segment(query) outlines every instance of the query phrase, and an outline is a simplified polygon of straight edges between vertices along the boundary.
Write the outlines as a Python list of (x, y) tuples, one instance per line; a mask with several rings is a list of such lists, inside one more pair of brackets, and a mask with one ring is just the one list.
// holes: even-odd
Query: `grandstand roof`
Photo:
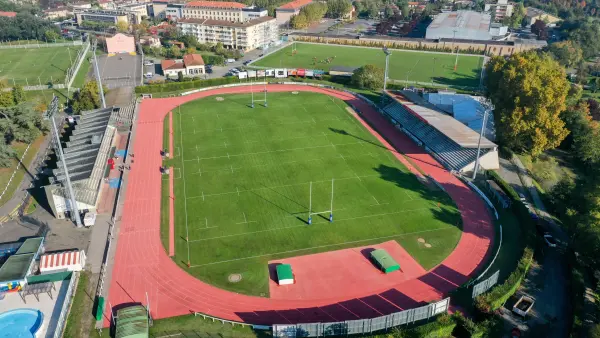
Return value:
[[(405, 91), (401, 92), (396, 92), (386, 91), (386, 94), (401, 104), (422, 121), (430, 125), (463, 148), (476, 148), (479, 140), (479, 134), (459, 121), (448, 115), (431, 108), (423, 106), (429, 104), (424, 100), (418, 104), (413, 101), (418, 101), (414, 93)], [(484, 137), (481, 141), (481, 147), (488, 149), (498, 146)]]

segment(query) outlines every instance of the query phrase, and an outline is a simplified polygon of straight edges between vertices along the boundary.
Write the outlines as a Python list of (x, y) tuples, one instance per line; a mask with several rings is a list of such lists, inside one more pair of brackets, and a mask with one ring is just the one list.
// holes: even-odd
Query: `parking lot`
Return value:
[(104, 55), (102, 56), (98, 56), (99, 69), (103, 84), (109, 89), (121, 87), (127, 87), (139, 85), (141, 82), (142, 71), (141, 60), (141, 56), (137, 55), (121, 54), (111, 56)]

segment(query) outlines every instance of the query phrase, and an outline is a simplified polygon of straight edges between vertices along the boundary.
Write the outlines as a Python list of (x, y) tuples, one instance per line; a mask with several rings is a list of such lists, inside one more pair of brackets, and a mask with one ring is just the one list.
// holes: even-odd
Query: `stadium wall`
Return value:
[[(490, 170), (499, 170), (499, 159), (497, 147), (484, 155), (480, 157), (480, 165), (481, 169)], [(474, 161), (460, 170), (462, 172), (472, 172), (475, 168), (475, 163)]]

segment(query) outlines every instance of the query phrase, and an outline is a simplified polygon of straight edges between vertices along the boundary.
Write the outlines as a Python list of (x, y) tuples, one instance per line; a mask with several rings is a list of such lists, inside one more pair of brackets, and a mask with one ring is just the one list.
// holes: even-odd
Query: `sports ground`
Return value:
[[(458, 87), (478, 87), (483, 63), (483, 56), (465, 55), (459, 55), (457, 69), (453, 70), (457, 54), (447, 53), (401, 50), (391, 50), (392, 54), (389, 61), (389, 78), (397, 80), (441, 84)], [(275, 68), (300, 68), (329, 70), (332, 66), (359, 67), (368, 64), (373, 64), (385, 68), (385, 56), (380, 48), (372, 48), (323, 44), (295, 43), (274, 52), (252, 63), (251, 66)], [(292, 48), (296, 48), (296, 53), (292, 53)], [(329, 58), (331, 63), (323, 62)]]
[(0, 80), (6, 81), (10, 87), (14, 84), (25, 86), (30, 85), (45, 85), (51, 82), (55, 84), (59, 84), (64, 83), (67, 71), (71, 64), (68, 47), (74, 63), (80, 46), (74, 46), (66, 47), (56, 47), (34, 48), (26, 49), (21, 48), (7, 49), (0, 49)]
[[(458, 212), (451, 199), (443, 192), (424, 185), (372, 134), (358, 121), (350, 107), (342, 100), (319, 93), (303, 92), (267, 94), (268, 108), (258, 101), (251, 109), (251, 95), (245, 94), (209, 97), (186, 103), (173, 112), (174, 160), (169, 163), (174, 167), (175, 199), (175, 261), (186, 267), (189, 243), (189, 273), (209, 283), (231, 291), (260, 296), (269, 296), (267, 267), (269, 260), (396, 240), (426, 269), (436, 266), (452, 251), (459, 239), (461, 222)], [(241, 274), (241, 280), (231, 284), (227, 277), (232, 274)], [(314, 212), (312, 224), (308, 226), (309, 208)], [(419, 244), (418, 239), (430, 244), (427, 248)], [(334, 221), (328, 222), (332, 205)], [(265, 99), (261, 93), (254, 98)], [(312, 200), (309, 195), (312, 181)]]
[[(247, 109), (249, 86), (217, 89), (182, 97), (142, 100), (134, 134), (133, 151), (136, 157), (128, 178), (108, 298), (112, 305), (134, 302), (149, 303), (153, 318), (161, 318), (198, 312), (221, 318), (259, 324), (329, 321), (369, 318), (398, 311), (439, 299), (471, 278), (487, 259), (494, 233), (490, 217), (482, 201), (458, 179), (446, 170), (407, 137), (400, 133), (369, 105), (350, 94), (334, 90), (294, 85), (268, 85), (274, 103), (268, 108)], [(285, 293), (271, 294), (270, 298), (245, 295), (225, 290), (203, 276), (202, 271), (242, 253), (271, 254), (285, 248), (307, 246), (306, 237), (319, 243), (345, 243), (347, 239), (380, 233), (391, 237), (348, 245), (318, 250), (328, 252), (309, 255), (312, 251), (267, 258), (251, 258), (267, 263), (280, 260), (294, 261), (317, 268), (320, 261), (341, 262), (354, 256), (360, 258), (361, 247), (383, 246), (400, 255), (404, 269), (411, 270), (410, 276), (352, 287), (351, 283), (339, 286), (336, 294), (320, 294), (310, 299), (287, 297)], [(431, 241), (431, 250), (443, 243), (453, 248), (432, 266), (418, 270), (428, 257), (398, 239), (415, 227), (431, 229), (447, 224), (439, 215), (454, 215), (452, 204), (434, 191), (419, 189), (411, 176), (429, 176), (441, 185), (456, 205), (462, 224), (458, 243)], [(316, 216), (310, 226), (305, 223), (307, 190), (302, 185), (311, 180), (329, 181), (332, 175), (356, 173), (359, 178), (378, 168), (379, 163), (393, 169), (393, 175), (386, 176), (378, 172), (367, 185), (358, 179), (339, 180), (340, 198), (334, 197), (334, 223)], [(176, 185), (170, 196), (169, 218), (173, 220), (175, 260), (168, 256), (169, 251), (161, 242), (161, 183), (165, 176), (157, 169), (164, 163), (159, 150), (163, 148), (163, 121), (172, 112), (173, 165), (176, 169), (178, 156), (184, 163), (179, 174), (174, 169), (168, 180)], [(300, 93), (284, 101), (289, 102), (304, 94), (310, 96), (294, 104), (309, 105), (318, 102), (320, 114), (299, 113), (288, 106), (278, 106), (276, 97), (287, 98), (293, 90)], [(181, 220), (187, 214), (190, 248), (190, 268), (181, 260), (182, 253)], [(315, 154), (311, 150), (285, 158), (274, 157), (277, 149), (286, 154), (293, 148), (319, 147), (330, 150)], [(394, 216), (369, 214), (369, 208), (386, 208), (383, 203), (394, 203), (401, 212)], [(253, 227), (269, 234), (259, 237), (246, 233), (241, 235), (245, 240), (216, 239), (220, 234), (237, 235)], [(324, 195), (331, 187), (315, 188), (315, 206), (327, 205), (329, 197), (316, 197)], [(349, 275), (372, 267), (365, 265), (338, 266), (340, 272)], [(199, 204), (188, 204), (181, 216), (181, 202), (202, 198), (204, 192), (204, 202), (212, 203), (206, 208)], [(222, 148), (218, 149), (216, 129), (223, 134), (227, 128), (238, 128), (237, 132), (228, 132)], [(411, 213), (408, 205), (413, 202), (432, 211), (429, 215)], [(342, 107), (342, 100), (361, 112), (361, 121)], [(214, 108), (216, 102), (240, 105), (234, 111)], [(302, 285), (321, 283), (320, 275), (312, 279), (302, 279)], [(194, 163), (192, 150), (185, 150), (197, 146), (205, 152), (197, 155)], [(389, 158), (382, 147), (393, 147), (403, 154), (392, 152)], [(235, 155), (248, 154), (234, 164), (227, 162)], [(284, 123), (299, 124), (304, 127), (292, 128), (276, 126)], [(289, 213), (299, 213), (298, 218), (282, 222)], [(204, 246), (190, 241), (203, 238), (210, 239)], [(333, 97), (332, 106), (325, 97), (306, 92), (315, 92)], [(203, 220), (206, 229), (191, 230), (190, 223), (202, 227)], [(217, 127), (222, 114), (233, 114)], [(316, 162), (324, 161), (329, 165), (311, 165), (309, 156)], [(298, 228), (270, 230), (284, 224)], [(194, 169), (206, 179), (191, 178)], [(369, 221), (358, 222), (349, 218), (363, 216)], [(261, 119), (268, 119), (272, 127), (260, 125)], [(252, 261), (237, 266), (252, 269)], [(177, 118), (179, 105), (192, 102), (181, 107), (181, 121)], [(362, 118), (380, 134), (361, 123)], [(178, 151), (177, 135), (184, 147)], [(272, 106), (281, 115), (268, 113)], [(322, 142), (323, 132), (332, 140)], [(323, 126), (333, 124), (337, 132)], [(311, 141), (299, 141), (305, 136), (310, 136)], [(205, 118), (211, 111), (217, 118)], [(192, 118), (192, 107), (199, 113)], [(415, 225), (405, 220), (414, 217)], [(298, 137), (297, 141), (284, 141), (293, 137)], [(197, 167), (206, 158), (205, 167)], [(453, 231), (449, 228), (432, 232)], [(344, 190), (355, 197), (344, 196)], [(264, 144), (259, 150), (254, 143)], [(253, 170), (251, 177), (244, 170)]]

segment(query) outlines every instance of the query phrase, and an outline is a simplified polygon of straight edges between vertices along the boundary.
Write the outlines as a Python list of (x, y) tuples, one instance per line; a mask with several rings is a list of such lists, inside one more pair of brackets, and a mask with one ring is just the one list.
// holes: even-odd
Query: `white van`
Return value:
[(234, 63), (235, 61), (235, 59), (227, 59), (226, 62), (229, 63)]

